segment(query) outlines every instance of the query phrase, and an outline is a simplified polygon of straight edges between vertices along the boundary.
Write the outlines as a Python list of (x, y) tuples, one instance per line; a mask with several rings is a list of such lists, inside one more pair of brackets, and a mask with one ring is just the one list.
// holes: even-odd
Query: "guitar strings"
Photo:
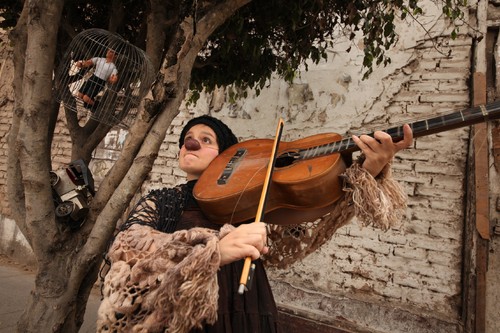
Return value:
[(255, 172), (249, 179), (245, 185), (245, 186), (241, 192), (239, 197), (238, 198), (236, 203), (233, 208), (230, 220), (230, 223), (231, 225), (236, 211), (236, 208), (241, 200), (243, 195), (248, 187), (250, 183), (256, 176), (261, 170), (267, 167), (267, 165), (265, 165), (263, 166), (257, 170)]
[[(401, 120), (397, 122), (391, 123), (386, 122), (379, 124), (370, 124), (370, 126), (365, 127), (362, 129), (358, 129), (355, 131), (348, 131), (343, 139), (349, 137), (354, 134), (358, 136), (368, 134), (372, 134), (376, 131), (380, 130), (385, 132), (386, 131), (393, 128), (402, 128), (404, 124), (409, 124), (411, 127), (411, 124), (423, 121), (434, 119), (440, 117), (447, 116), (452, 114), (466, 111), (472, 108), (463, 107), (458, 110), (443, 109), (439, 111), (426, 114), (420, 114), (414, 117), (409, 120)], [(388, 126), (388, 128), (380, 129), (380, 126), (384, 126)], [(396, 115), (390, 115), (394, 117)]]

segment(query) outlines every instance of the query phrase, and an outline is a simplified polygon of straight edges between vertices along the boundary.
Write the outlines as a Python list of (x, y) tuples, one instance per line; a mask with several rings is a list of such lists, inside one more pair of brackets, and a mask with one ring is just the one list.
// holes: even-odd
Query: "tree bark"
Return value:
[[(24, 199), (20, 202), (25, 204), (24, 219), (18, 220), (21, 226), (25, 222), (24, 232), (29, 240), (38, 263), (34, 289), (30, 300), (18, 323), (18, 331), (25, 332), (57, 331), (62, 330), (69, 332), (76, 331), (78, 321), (74, 318), (82, 316), (71, 309), (76, 307), (76, 296), (79, 292), (68, 283), (70, 275), (72, 262), (68, 260), (73, 249), (64, 245), (70, 237), (59, 229), (55, 217), (49, 178), (50, 165), (48, 128), (52, 102), (52, 77), (58, 26), (52, 23), (59, 21), (64, 1), (60, 0), (51, 2), (39, 1), (26, 2), (23, 12), (24, 18), (20, 20), (13, 38), (20, 43), (15, 43), (16, 109), (13, 125), (17, 130), (11, 132), (9, 147), (12, 157), (16, 156), (19, 160), (9, 161), (11, 166), (17, 169), (9, 187), (17, 189), (13, 193), (24, 193)], [(23, 207), (17, 210), (23, 214)], [(58, 312), (52, 309), (65, 309)]]
[(12, 215), (22, 233), (24, 234), (29, 244), (31, 244), (31, 238), (27, 230), (25, 221), (24, 190), (22, 183), (21, 169), (19, 163), (18, 151), (16, 143), (19, 132), (20, 122), (24, 112), (22, 98), (22, 91), (24, 64), (24, 56), (26, 49), (27, 38), (26, 27), (28, 12), (27, 6), (25, 6), (18, 21), (17, 26), (11, 32), (9, 37), (15, 46), (13, 51), (14, 73), (14, 78), (13, 82), (14, 90), (14, 109), (8, 143), (7, 192)]
[[(9, 160), (9, 174), (13, 176), (9, 188), (10, 202), (19, 202), (16, 211), (21, 230), (30, 242), (38, 263), (34, 289), (30, 300), (18, 323), (18, 332), (77, 332), (82, 324), (85, 306), (101, 263), (101, 258), (115, 230), (117, 222), (151, 170), (170, 123), (177, 114), (189, 87), (192, 68), (197, 55), (212, 32), (223, 23), (239, 8), (251, 0), (229, 0), (210, 8), (205, 8), (205, 15), (196, 24), (196, 35), (192, 17), (187, 17), (173, 25), (172, 13), (160, 10), (150, 17), (148, 28), (148, 37), (160, 41), (168, 40), (169, 44), (149, 43), (147, 53), (154, 56), (156, 68), (161, 67), (161, 75), (154, 89), (154, 98), (141, 104), (139, 116), (129, 131), (121, 156), (101, 184), (92, 202), (90, 213), (81, 229), (73, 231), (56, 220), (49, 178), (50, 165), (49, 150), (51, 133), (48, 132), (52, 100), (52, 77), (56, 47), (57, 27), (53, 22), (59, 22), (64, 0), (48, 1), (34, 0), (25, 3), (23, 14), (14, 33), (16, 58), (16, 112), (9, 149), (18, 159)], [(72, 143), (73, 159), (83, 158), (88, 162), (92, 152), (110, 128), (90, 122), (84, 127), (79, 127), (74, 112), (66, 112)], [(159, 22), (170, 27), (176, 33), (169, 37), (155, 23)], [(152, 5), (155, 9), (163, 6), (160, 2), (152, 1)], [(169, 54), (172, 58), (166, 59), (164, 54)]]

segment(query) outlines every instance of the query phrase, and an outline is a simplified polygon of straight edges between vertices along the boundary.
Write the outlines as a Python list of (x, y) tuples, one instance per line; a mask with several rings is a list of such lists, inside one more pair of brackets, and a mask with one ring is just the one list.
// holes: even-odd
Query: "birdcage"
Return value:
[(80, 115), (79, 119), (93, 119), (101, 123), (126, 129), (132, 124), (137, 115), (139, 103), (148, 91), (154, 79), (154, 68), (144, 51), (126, 41), (120, 36), (101, 29), (89, 29), (78, 34), (72, 41), (56, 72), (56, 87), (58, 101), (64, 104), (66, 109), (76, 112)]

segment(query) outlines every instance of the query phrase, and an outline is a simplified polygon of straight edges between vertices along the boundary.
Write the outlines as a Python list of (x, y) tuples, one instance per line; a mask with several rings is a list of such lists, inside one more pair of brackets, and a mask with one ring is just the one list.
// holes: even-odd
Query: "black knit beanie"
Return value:
[(219, 147), (219, 153), (230, 147), (238, 142), (238, 140), (229, 127), (220, 120), (216, 118), (207, 115), (203, 115), (192, 119), (185, 125), (180, 135), (179, 144), (180, 149), (184, 143), (185, 136), (189, 129), (198, 124), (203, 124), (211, 128), (215, 133), (217, 138), (217, 142)]

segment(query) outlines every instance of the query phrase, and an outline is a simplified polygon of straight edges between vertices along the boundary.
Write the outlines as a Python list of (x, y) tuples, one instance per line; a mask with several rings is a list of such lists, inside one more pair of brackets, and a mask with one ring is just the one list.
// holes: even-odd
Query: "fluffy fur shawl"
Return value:
[(168, 333), (184, 333), (195, 327), (200, 327), (204, 322), (214, 323), (217, 317), (218, 286), (216, 273), (219, 268), (220, 258), (217, 241), (235, 227), (225, 225), (220, 233), (212, 230), (201, 228), (180, 231), (170, 234), (163, 233), (143, 225), (132, 225), (130, 228), (118, 234), (109, 252), (109, 257), (112, 263), (110, 270), (106, 276), (103, 287), (103, 300), (98, 311), (97, 332), (162, 332), (168, 327)]

